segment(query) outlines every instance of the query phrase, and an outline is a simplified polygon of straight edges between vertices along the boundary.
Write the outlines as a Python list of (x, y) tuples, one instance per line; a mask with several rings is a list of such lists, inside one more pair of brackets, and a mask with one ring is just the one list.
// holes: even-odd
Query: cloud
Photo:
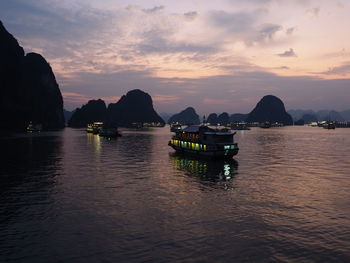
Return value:
[(62, 92), (62, 95), (66, 104), (68, 101), (68, 103), (79, 104), (77, 105), (82, 104), (87, 102), (87, 101), (92, 99), (93, 98), (89, 96), (81, 93), (73, 92)]
[(229, 103), (229, 100), (225, 99), (220, 99), (208, 98), (204, 98), (202, 101), (202, 103), (206, 104), (215, 105), (220, 105)]
[(217, 31), (223, 33), (219, 36), (227, 41), (236, 42), (244, 42), (246, 46), (251, 46), (257, 44), (265, 44), (274, 40), (275, 34), (283, 28), (281, 25), (272, 23), (261, 23), (265, 15), (265, 11), (260, 9), (258, 10), (253, 10), (249, 12), (230, 12), (221, 10), (210, 11), (208, 18), (208, 24), (213, 27)]
[(194, 20), (198, 15), (199, 14), (195, 11), (192, 11), (184, 13), (185, 18), (190, 21)]
[(279, 25), (273, 24), (266, 24), (264, 25), (263, 25), (259, 32), (260, 33), (259, 38), (259, 39), (264, 40), (268, 39), (272, 39), (275, 34), (276, 33), (282, 29), (283, 28)]
[[(86, 102), (90, 99), (104, 99), (116, 97), (108, 101), (113, 102), (132, 89), (139, 88), (150, 94), (153, 98), (155, 107), (161, 112), (177, 112), (189, 105), (194, 107), (199, 113), (220, 112), (226, 111), (230, 113), (241, 112), (249, 112), (264, 95), (272, 93), (282, 99), (288, 109), (295, 108), (303, 108), (307, 106), (316, 109), (327, 108), (347, 109), (350, 98), (348, 90), (350, 83), (350, 79), (343, 79), (335, 80), (316, 77), (298, 76), (279, 76), (272, 73), (261, 71), (246, 72), (238, 71), (232, 74), (208, 77), (198, 79), (192, 78), (163, 78), (152, 76), (146, 71), (126, 71), (113, 74), (77, 73), (67, 81), (63, 81), (61, 77), (58, 78), (64, 98), (66, 108), (72, 109)], [(317, 101), (313, 101), (315, 94), (321, 98)], [(219, 92), (216, 87), (220, 87)], [(187, 91), (197, 91), (194, 93)]]
[[(122, 3), (117, 1), (77, 0), (68, 1), (54, 0), (13, 0), (1, 2), (0, 16), (8, 30), (17, 38), (27, 51), (34, 51), (42, 53), (52, 66), (65, 97), (65, 104), (74, 107), (88, 99), (102, 97), (111, 102), (131, 89), (140, 88), (154, 96), (156, 105), (164, 111), (175, 112), (188, 105), (192, 105), (202, 111), (249, 111), (253, 105), (243, 101), (242, 98), (259, 98), (271, 90), (288, 101), (300, 96), (299, 103), (311, 101), (316, 91), (323, 99), (322, 104), (345, 105), (345, 96), (336, 95), (346, 93), (350, 81), (346, 79), (331, 82), (322, 78), (294, 77), (282, 77), (265, 71), (289, 70), (286, 66), (278, 67), (279, 57), (297, 57), (292, 48), (279, 54), (270, 50), (283, 51), (286, 46), (299, 46), (302, 53), (305, 42), (301, 38), (292, 37), (297, 27), (303, 30), (303, 34), (313, 33), (304, 26), (305, 10), (318, 4), (316, 1), (297, 0), (293, 1), (261, 0), (242, 1), (232, 0), (212, 4), (206, 2), (198, 8), (191, 2), (178, 4), (168, 1), (166, 7), (150, 5), (141, 1), (140, 6), (134, 5), (123, 7)], [(346, 75), (349, 69), (350, 62), (319, 74), (330, 75)], [(270, 68), (266, 69), (256, 65), (264, 58), (273, 60)], [(310, 11), (312, 15), (317, 15), (329, 5), (322, 2), (321, 7)], [(348, 52), (341, 52), (336, 56), (348, 62)], [(286, 73), (295, 73), (299, 66), (294, 64), (292, 69)], [(330, 87), (337, 90), (329, 93)], [(280, 9), (281, 13), (271, 13)], [(287, 17), (283, 17), (286, 12), (290, 12)], [(320, 50), (325, 47), (321, 42)], [(315, 57), (322, 57), (318, 52)], [(233, 97), (231, 90), (236, 91)], [(350, 100), (347, 96), (347, 105)]]
[(297, 57), (297, 56), (293, 49), (291, 47), (290, 49), (282, 53), (277, 54), (277, 56), (284, 57)]
[(286, 29), (286, 33), (287, 35), (291, 35), (295, 32), (296, 28), (295, 27), (291, 27)]
[(311, 15), (316, 17), (318, 16), (320, 12), (320, 8), (319, 7), (315, 7), (313, 8), (307, 9), (306, 12)]
[(144, 12), (149, 13), (153, 13), (164, 10), (166, 8), (163, 6), (155, 6), (155, 7), (148, 9), (143, 9)]
[(340, 75), (345, 76), (350, 74), (350, 63), (346, 63), (346, 64), (336, 67), (331, 68), (327, 71), (323, 72), (321, 72), (321, 74), (328, 75)]
[(177, 102), (180, 98), (177, 96), (173, 95), (169, 95), (155, 94), (153, 97), (153, 101), (161, 104), (168, 104)]
[(239, 12), (233, 13), (221, 10), (218, 11), (216, 10), (214, 11), (210, 11), (209, 14), (209, 22), (210, 22), (219, 29), (223, 29), (224, 30), (228, 33), (234, 34), (237, 33), (249, 32), (252, 28), (256, 22), (257, 18), (254, 14), (246, 12)]
[(187, 43), (183, 41), (177, 41), (171, 39), (171, 34), (167, 31), (159, 29), (154, 29), (143, 33), (143, 39), (137, 46), (138, 50), (144, 54), (157, 53), (209, 53), (216, 52), (217, 48), (210, 45), (200, 44), (195, 44)]

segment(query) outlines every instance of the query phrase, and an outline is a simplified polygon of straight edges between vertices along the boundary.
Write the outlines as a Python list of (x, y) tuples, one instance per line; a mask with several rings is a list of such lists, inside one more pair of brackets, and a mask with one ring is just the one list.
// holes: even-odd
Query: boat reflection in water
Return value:
[(237, 161), (233, 159), (223, 160), (215, 160), (199, 158), (195, 158), (178, 153), (171, 153), (170, 155), (174, 168), (186, 172), (186, 175), (193, 177), (197, 177), (204, 181), (218, 182), (231, 180), (237, 172), (238, 165)]

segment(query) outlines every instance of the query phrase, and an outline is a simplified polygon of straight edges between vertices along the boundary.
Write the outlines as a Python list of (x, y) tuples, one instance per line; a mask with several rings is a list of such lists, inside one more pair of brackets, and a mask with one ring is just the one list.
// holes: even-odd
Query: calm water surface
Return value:
[(249, 131), (238, 131), (236, 137), (240, 151), (233, 161), (217, 162), (193, 159), (173, 154), (173, 150), (167, 145), (170, 136), (169, 127), (146, 131), (123, 131), (123, 137), (113, 140), (106, 140), (94, 135), (87, 134), (82, 130), (67, 129), (63, 131), (30, 135), (18, 135), (12, 138), (0, 139), (2, 153), (0, 175), (0, 262), (350, 262), (350, 129), (329, 130), (307, 127), (291, 127), (264, 129), (256, 128)]

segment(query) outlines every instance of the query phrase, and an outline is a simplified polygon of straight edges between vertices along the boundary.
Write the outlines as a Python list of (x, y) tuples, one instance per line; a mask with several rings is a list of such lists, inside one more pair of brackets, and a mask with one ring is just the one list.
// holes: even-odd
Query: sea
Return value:
[(56, 262), (224, 262), (350, 262), (350, 129), (340, 128), (333, 130), (305, 126), (283, 127), (266, 129), (254, 128), (248, 131), (237, 131), (235, 139), (240, 149), (238, 155), (227, 161), (213, 161), (176, 154), (168, 145), (171, 134), (168, 126), (146, 130), (122, 130), (122, 137), (115, 139), (106, 139), (86, 132), (82, 129), (67, 128), (61, 131), (26, 134), (18, 134), (0, 139), (1, 155), (0, 178), (0, 262)]

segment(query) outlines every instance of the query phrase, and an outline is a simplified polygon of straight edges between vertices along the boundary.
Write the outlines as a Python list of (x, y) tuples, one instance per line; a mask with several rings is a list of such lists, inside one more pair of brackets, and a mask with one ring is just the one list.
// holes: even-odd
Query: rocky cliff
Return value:
[(211, 125), (227, 125), (229, 123), (230, 119), (230, 117), (228, 113), (224, 112), (218, 115), (215, 113), (210, 113), (206, 121), (208, 123)]
[(23, 48), (19, 45), (16, 39), (8, 32), (0, 20), (0, 85), (1, 89), (0, 106), (0, 124), (1, 130), (24, 130), (29, 122), (37, 123), (42, 125), (44, 129), (55, 129), (64, 127), (63, 104), (63, 99), (51, 67), (41, 55), (34, 53), (24, 54)]
[(106, 120), (107, 112), (107, 110), (106, 105), (104, 101), (100, 99), (96, 100), (91, 100), (86, 104), (81, 107), (76, 109), (71, 117), (68, 122), (68, 126), (70, 127), (79, 128), (86, 127), (88, 123), (98, 122), (102, 122)]
[(215, 113), (210, 113), (208, 116), (207, 120), (205, 121), (211, 125), (217, 125), (218, 121), (218, 115)]
[(195, 124), (200, 124), (200, 121), (199, 116), (194, 109), (195, 108), (189, 107), (179, 113), (174, 115), (170, 118), (168, 122), (169, 124), (171, 123), (178, 122), (184, 125)]
[(107, 111), (107, 120), (120, 126), (129, 126), (135, 123), (159, 123), (163, 126), (165, 124), (163, 120), (153, 108), (153, 102), (151, 97), (149, 94), (137, 89), (129, 91), (126, 95), (123, 95), (117, 103), (113, 103), (109, 104)]
[(254, 109), (250, 112), (246, 120), (248, 122), (279, 122), (285, 125), (292, 125), (293, 121), (292, 117), (286, 112), (283, 102), (278, 98), (272, 95), (267, 95), (262, 98), (258, 103)]

